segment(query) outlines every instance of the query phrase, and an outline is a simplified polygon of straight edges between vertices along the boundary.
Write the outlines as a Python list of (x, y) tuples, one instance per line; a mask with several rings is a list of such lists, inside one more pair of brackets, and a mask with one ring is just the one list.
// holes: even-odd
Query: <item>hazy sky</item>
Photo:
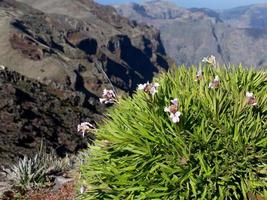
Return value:
[[(267, 3), (267, 0), (171, 0), (171, 1), (176, 3), (178, 6), (187, 7), (204, 7), (216, 9), (222, 9), (235, 7), (245, 5), (247, 5), (259, 3)], [(95, 0), (98, 2), (105, 4), (125, 3), (128, 2), (141, 2), (144, 0)]]

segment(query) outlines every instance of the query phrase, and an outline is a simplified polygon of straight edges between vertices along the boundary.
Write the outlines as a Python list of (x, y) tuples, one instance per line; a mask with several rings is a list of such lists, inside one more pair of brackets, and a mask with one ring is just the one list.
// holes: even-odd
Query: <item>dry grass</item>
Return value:
[(26, 195), (25, 200), (74, 200), (75, 198), (75, 194), (74, 183), (72, 182), (73, 183), (68, 183), (63, 186), (57, 191), (54, 192), (48, 189), (46, 189), (35, 191), (31, 191)]
[(22, 194), (16, 195), (14, 192), (10, 191), (5, 192), (3, 196), (1, 198), (0, 196), (0, 200), (74, 200), (75, 198), (75, 191), (74, 184), (75, 183), (71, 182), (64, 185), (59, 189), (57, 191), (53, 191), (52, 188), (45, 188), (36, 190), (32, 190), (27, 192), (23, 195)]

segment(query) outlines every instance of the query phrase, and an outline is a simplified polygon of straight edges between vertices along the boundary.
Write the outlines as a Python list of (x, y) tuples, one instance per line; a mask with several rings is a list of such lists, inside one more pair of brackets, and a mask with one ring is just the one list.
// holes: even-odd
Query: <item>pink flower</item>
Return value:
[(213, 81), (209, 83), (209, 88), (214, 89), (219, 88), (220, 84), (220, 80), (218, 76), (216, 75)]
[(246, 92), (246, 103), (249, 105), (256, 106), (257, 104), (256, 98), (254, 96), (252, 92)]
[(109, 104), (114, 104), (112, 103), (116, 102), (116, 96), (113, 90), (109, 90), (105, 89), (104, 88), (102, 98), (98, 99), (100, 100), (100, 103)]
[(170, 117), (173, 122), (174, 123), (178, 123), (180, 120), (181, 112), (177, 111), (176, 113), (172, 113), (171, 112)]
[(164, 108), (164, 111), (170, 114), (170, 117), (173, 123), (178, 123), (180, 120), (181, 112), (178, 111), (178, 105), (179, 107), (178, 99), (176, 98), (172, 100), (171, 101), (171, 105), (167, 107)]
[(138, 86), (138, 90), (142, 90), (148, 94), (152, 95), (153, 96), (154, 96), (158, 89), (159, 85), (158, 83), (150, 83), (148, 82), (144, 84), (139, 84)]
[(77, 132), (82, 134), (83, 138), (85, 134), (85, 133), (89, 132), (91, 130), (96, 128), (90, 123), (88, 122), (84, 122), (80, 124), (77, 126)]

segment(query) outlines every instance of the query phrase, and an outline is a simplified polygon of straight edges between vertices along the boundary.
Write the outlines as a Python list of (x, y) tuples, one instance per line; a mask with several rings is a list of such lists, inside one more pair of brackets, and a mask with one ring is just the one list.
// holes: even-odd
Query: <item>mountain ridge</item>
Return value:
[(222, 19), (227, 23), (238, 27), (245, 28), (263, 28), (263, 29), (267, 28), (267, 3), (262, 3), (260, 4), (252, 4), (247, 6), (243, 6), (226, 10), (221, 12), (220, 14)]
[[(246, 66), (254, 65), (256, 67), (267, 66), (267, 60), (264, 58), (267, 57), (266, 36), (267, 30), (258, 26), (249, 26), (247, 20), (240, 20), (245, 17), (240, 16), (239, 24), (231, 19), (226, 20), (227, 15), (226, 10), (224, 13), (204, 8), (183, 8), (176, 6), (169, 8), (169, 6), (164, 7), (164, 3), (161, 3), (157, 8), (148, 2), (137, 4), (135, 4), (135, 8), (141, 7), (143, 15), (140, 15), (132, 6), (132, 4), (124, 4), (115, 6), (119, 14), (141, 23), (142, 22), (152, 25), (161, 31), (162, 40), (168, 54), (174, 59), (178, 65), (183, 64), (190, 65), (195, 64), (199, 64), (203, 57), (214, 54), (219, 62), (226, 65), (233, 64), (237, 65), (242, 63)], [(156, 17), (152, 18), (146, 17), (152, 14), (157, 13), (153, 16), (166, 16), (164, 17)], [(163, 13), (175, 13), (175, 17), (166, 15)]]
[[(46, 70), (56, 72), (60, 70), (59, 74), (65, 74), (70, 76), (73, 85), (75, 81), (74, 65), (85, 65), (99, 77), (104, 76), (96, 72), (95, 63), (100, 67), (104, 61), (104, 68), (110, 68), (105, 70), (111, 80), (115, 79), (114, 84), (124, 91), (132, 91), (138, 82), (142, 82), (151, 79), (158, 70), (168, 68), (168, 63), (165, 61), (164, 66), (160, 66), (163, 62), (159, 64), (157, 60), (168, 60), (163, 57), (166, 55), (162, 46), (159, 33), (148, 26), (142, 26), (132, 23), (126, 19), (118, 16), (113, 8), (106, 6), (102, 6), (92, 1), (80, 1), (69, 1), (74, 4), (68, 4), (66, 8), (53, 5), (54, 10), (64, 10), (68, 15), (55, 14), (54, 12), (48, 13), (32, 9), (25, 4), (19, 4), (14, 1), (10, 1), (9, 5), (22, 8), (19, 12), (25, 12), (25, 15), (19, 15), (6, 21), (6, 25), (11, 27), (3, 27), (3, 30), (8, 29), (12, 36), (10, 52), (17, 54), (19, 50), (25, 54), (29, 49), (37, 54), (37, 61), (31, 61), (24, 59), (27, 64), (33, 66), (28, 68), (34, 73), (32, 77), (48, 78), (52, 75), (52, 79), (60, 80), (61, 78), (57, 77), (53, 78), (56, 73), (44, 75), (34, 70), (39, 65), (41, 69), (45, 66), (53, 69)], [(126, 44), (135, 53), (143, 57), (143, 63), (134, 66), (132, 58), (128, 55), (120, 55), (121, 50), (119, 45), (117, 51), (111, 52), (108, 45), (112, 45), (114, 43), (119, 43), (123, 49)], [(0, 57), (4, 65), (14, 67), (18, 65), (17, 69), (22, 73), (26, 66), (22, 66), (23, 62), (14, 61), (9, 63), (10, 59), (6, 58), (7, 54), (1, 56)], [(117, 67), (116, 71), (130, 71), (123, 77), (112, 70), (112, 63), (116, 63)], [(86, 3), (86, 12), (89, 17), (83, 18), (83, 13), (79, 11), (84, 2)], [(69, 13), (67, 9), (71, 9), (76, 13), (82, 13), (81, 16), (69, 17), (74, 13)], [(87, 88), (97, 95), (101, 95), (101, 89), (97, 91), (92, 88)], [(24, 43), (30, 43), (26, 49), (21, 49)], [(47, 0), (45, 5), (49, 7), (51, 6)], [(92, 49), (85, 49), (87, 45)], [(135, 70), (141, 75), (136, 75)], [(4, 38), (6, 41), (10, 41), (10, 39)], [(26, 55), (29, 58), (34, 55)], [(45, 62), (50, 62), (49, 66)], [(147, 65), (142, 70), (141, 67)], [(54, 62), (60, 62), (60, 65)], [(73, 9), (78, 6), (77, 10)], [(87, 12), (90, 7), (91, 11)], [(126, 83), (131, 81), (132, 84)], [(17, 41), (15, 45), (13, 41)], [(67, 67), (60, 67), (63, 65)], [(24, 74), (28, 76), (31, 74)], [(38, 54), (42, 51), (41, 55)], [(61, 2), (60, 0), (55, 2)], [(18, 58), (21, 54), (16, 57)]]

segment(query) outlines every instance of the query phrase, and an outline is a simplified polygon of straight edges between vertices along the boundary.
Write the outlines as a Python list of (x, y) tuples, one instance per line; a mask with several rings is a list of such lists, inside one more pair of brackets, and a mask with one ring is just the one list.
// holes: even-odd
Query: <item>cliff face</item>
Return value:
[(162, 45), (159, 32), (149, 26), (137, 24), (117, 15), (114, 8), (100, 5), (91, 1), (76, 0), (70, 1), (55, 0), (47, 1), (24, 1), (34, 6), (39, 5), (43, 12), (24, 3), (11, 0), (0, 0), (0, 64), (9, 67), (7, 69), (0, 71), (0, 153), (0, 164), (12, 162), (19, 156), (35, 152), (43, 139), (46, 145), (55, 149), (61, 155), (65, 153), (72, 153), (85, 146), (89, 138), (83, 139), (77, 133), (77, 125), (84, 121), (98, 122), (105, 108), (99, 104), (99, 99), (104, 88), (111, 88), (109, 78), (118, 93), (132, 92), (138, 83), (142, 83), (152, 79), (154, 74), (169, 68), (169, 60)]
[(221, 11), (220, 15), (223, 20), (227, 23), (233, 26), (243, 28), (247, 28), (266, 29), (267, 27), (267, 5), (266, 3), (264, 4), (258, 4), (246, 6), (239, 7)]
[(80, 149), (86, 147), (88, 141), (94, 137), (87, 134), (86, 138), (82, 138), (77, 132), (76, 127), (82, 121), (87, 121), (91, 122), (99, 120), (101, 117), (100, 115), (83, 107), (84, 101), (84, 95), (74, 91), (61, 89), (52, 85), (46, 85), (42, 84), (37, 81), (28, 78), (12, 70), (6, 69), (0, 69), (0, 153), (0, 165), (7, 164), (24, 155), (38, 151), (42, 140), (47, 147), (55, 149), (59, 155), (63, 155), (67, 153), (75, 153)]
[(57, 1), (34, 1), (34, 3), (24, 0), (27, 4), (40, 5), (40, 8), (51, 13), (45, 13), (30, 7), (25, 4), (14, 1), (6, 0), (2, 0), (0, 4), (1, 10), (1, 28), (2, 32), (1, 41), (5, 42), (0, 45), (1, 52), (0, 57), (2, 64), (9, 66), (27, 76), (34, 78), (38, 77), (42, 81), (50, 80), (60, 84), (76, 87), (78, 79), (83, 79), (83, 85), (84, 89), (94, 94), (99, 96), (103, 88), (107, 86), (108, 81), (104, 77), (103, 69), (115, 86), (121, 90), (128, 91), (132, 91), (138, 83), (150, 80), (154, 74), (169, 67), (168, 60), (161, 42), (159, 32), (152, 28), (144, 25), (139, 25), (129, 21), (125, 18), (118, 16), (113, 8), (106, 6), (102, 6), (92, 1), (73, 0), (68, 2), (59, 0)]
[(203, 57), (211, 54), (215, 55), (218, 61), (222, 64), (238, 64), (242, 63), (246, 66), (267, 66), (267, 30), (265, 25), (266, 13), (266, 6), (262, 5), (236, 9), (218, 13), (209, 9), (191, 9), (181, 8), (176, 5), (163, 0), (155, 0), (137, 4), (133, 3), (118, 5), (114, 6), (121, 15), (140, 22), (144, 22), (158, 28), (161, 32), (162, 40), (168, 54), (175, 60), (177, 64), (196, 65), (201, 61)]

